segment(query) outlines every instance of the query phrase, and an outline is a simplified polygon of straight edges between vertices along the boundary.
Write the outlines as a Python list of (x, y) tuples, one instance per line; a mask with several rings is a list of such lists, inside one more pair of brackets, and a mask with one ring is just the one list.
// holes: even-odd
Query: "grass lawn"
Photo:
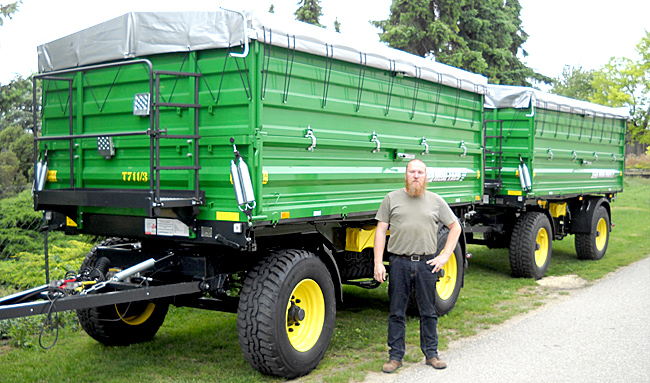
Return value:
[[(274, 382), (282, 379), (265, 376), (252, 369), (244, 359), (238, 347), (235, 314), (172, 307), (163, 326), (152, 342), (124, 347), (106, 347), (94, 341), (73, 325), (62, 329), (56, 346), (48, 351), (38, 348), (38, 335), (32, 335), (33, 347), (20, 349), (5, 345), (0, 348), (1, 382)], [(440, 349), (444, 351), (450, 341), (475, 334), (479, 331), (499, 324), (511, 317), (544, 304), (550, 292), (530, 279), (511, 278), (507, 250), (491, 250), (478, 246), (471, 246), (472, 257), (461, 296), (455, 309), (439, 321)], [(344, 303), (338, 307), (336, 326), (330, 348), (324, 359), (313, 373), (299, 380), (307, 382), (345, 382), (363, 380), (368, 371), (379, 371), (387, 356), (386, 335), (388, 311), (386, 284), (375, 290), (365, 290), (349, 286), (345, 288)], [(594, 281), (617, 269), (650, 255), (650, 179), (625, 179), (625, 190), (612, 205), (614, 228), (611, 235), (607, 254), (602, 261), (579, 261), (575, 255), (573, 235), (553, 243), (553, 256), (547, 276), (574, 274), (589, 281)], [(412, 317), (407, 324), (407, 362), (419, 362), (423, 359), (419, 349), (419, 320)], [(51, 334), (43, 343), (50, 343), (54, 340)]]

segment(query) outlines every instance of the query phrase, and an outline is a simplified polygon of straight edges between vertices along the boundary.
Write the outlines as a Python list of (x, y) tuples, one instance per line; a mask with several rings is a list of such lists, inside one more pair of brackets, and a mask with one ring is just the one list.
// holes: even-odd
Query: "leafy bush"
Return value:
[[(33, 287), (43, 284), (45, 280), (44, 261), (44, 253), (21, 252), (16, 255), (12, 256), (10, 260), (0, 262), (0, 283), (21, 289)], [(78, 271), (85, 256), (89, 252), (93, 245), (85, 240), (83, 236), (79, 236), (75, 239), (70, 239), (64, 242), (59, 240), (62, 243), (49, 246), (49, 262), (51, 279), (62, 279), (68, 270)]]
[(29, 190), (25, 190), (14, 197), (8, 198), (0, 199), (0, 210), (2, 213), (0, 216), (0, 260), (6, 260), (11, 256), (23, 252), (35, 252), (43, 248), (43, 241), (39, 229), (42, 223), (42, 213), (33, 210), (33, 201)]
[[(10, 295), (14, 289), (22, 290), (41, 285), (45, 282), (44, 241), (43, 234), (40, 230), (42, 223), (42, 212), (34, 211), (30, 190), (25, 190), (16, 194), (17, 188), (11, 188), (9, 193), (7, 188), (0, 190), (0, 195), (6, 198), (0, 199), (0, 258), (0, 286), (6, 287), (0, 290), (0, 296)], [(35, 336), (44, 331), (44, 343), (51, 342), (53, 331), (64, 326), (79, 329), (76, 315), (72, 312), (53, 314), (48, 321), (44, 315), (0, 321), (0, 340), (14, 347), (25, 348), (33, 347)], [(92, 248), (95, 238), (81, 235), (71, 237), (59, 232), (49, 233), (48, 241), (49, 267), (51, 279), (62, 279), (68, 270), (78, 271), (86, 253)]]
[(0, 227), (4, 228), (9, 227), (13, 227), (25, 229), (36, 229), (42, 218), (42, 213), (38, 211), (34, 211), (33, 198), (31, 195), (31, 190), (24, 190), (16, 196), (11, 198), (7, 198), (0, 200), (0, 210), (3, 213), (0, 217)]
[(645, 154), (637, 155), (630, 155), (626, 157), (626, 165), (625, 163), (626, 168), (637, 169), (650, 169), (650, 152)]
[[(0, 200), (0, 264), (0, 284), (22, 289), (37, 286), (45, 282), (43, 233), (39, 230), (42, 223), (42, 213), (33, 210), (33, 200), (29, 190), (25, 190), (16, 196)], [(92, 238), (85, 236), (79, 236), (71, 237), (59, 232), (49, 234), (49, 252), (50, 272), (53, 279), (62, 278), (67, 270), (78, 270), (83, 259), (92, 246)]]

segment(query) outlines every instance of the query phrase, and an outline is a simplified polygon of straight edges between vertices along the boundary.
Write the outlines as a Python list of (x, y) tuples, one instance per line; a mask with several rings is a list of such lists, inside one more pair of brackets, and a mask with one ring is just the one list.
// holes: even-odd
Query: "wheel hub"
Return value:
[(595, 240), (596, 247), (598, 251), (602, 251), (605, 247), (607, 243), (608, 229), (606, 220), (602, 217), (598, 222), (596, 228), (596, 236)]
[[(297, 326), (304, 320), (306, 315), (305, 310), (298, 306), (294, 300), (291, 300), (291, 305), (288, 311), (287, 318), (287, 322), (288, 326), (296, 325)], [(300, 303), (300, 300), (297, 300), (297, 303)]]
[(456, 261), (456, 256), (455, 251), (447, 262), (439, 272), (439, 279), (436, 285), (437, 294), (440, 299), (445, 300), (449, 299), (453, 294), (458, 276), (458, 269)]
[(546, 229), (542, 227), (539, 230), (536, 237), (536, 242), (534, 256), (535, 262), (538, 267), (542, 267), (546, 262), (549, 254), (549, 244), (550, 238)]
[(304, 352), (309, 350), (316, 345), (322, 331), (325, 320), (325, 300), (320, 286), (313, 279), (304, 279), (297, 284), (287, 302), (286, 311), (286, 326), (287, 336), (292, 346), (299, 352)]

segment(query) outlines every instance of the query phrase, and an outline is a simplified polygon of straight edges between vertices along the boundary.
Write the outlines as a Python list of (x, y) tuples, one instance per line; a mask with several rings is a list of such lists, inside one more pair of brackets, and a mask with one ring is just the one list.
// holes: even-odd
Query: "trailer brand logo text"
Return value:
[(603, 169), (594, 169), (596, 170), (592, 170), (592, 174), (591, 178), (593, 179), (602, 178), (612, 178), (616, 177), (619, 173), (619, 171), (617, 170)]
[(467, 174), (469, 169), (427, 169), (427, 182), (435, 182), (458, 181), (463, 181)]

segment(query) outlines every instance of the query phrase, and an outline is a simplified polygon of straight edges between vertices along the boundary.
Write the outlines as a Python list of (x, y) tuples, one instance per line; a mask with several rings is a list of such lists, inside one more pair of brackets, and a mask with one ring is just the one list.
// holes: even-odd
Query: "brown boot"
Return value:
[(442, 360), (438, 357), (434, 357), (426, 360), (426, 364), (431, 366), (436, 369), (444, 369), (447, 367), (447, 363)]
[(402, 361), (390, 360), (383, 366), (382, 371), (385, 373), (392, 373), (396, 370), (402, 366)]

